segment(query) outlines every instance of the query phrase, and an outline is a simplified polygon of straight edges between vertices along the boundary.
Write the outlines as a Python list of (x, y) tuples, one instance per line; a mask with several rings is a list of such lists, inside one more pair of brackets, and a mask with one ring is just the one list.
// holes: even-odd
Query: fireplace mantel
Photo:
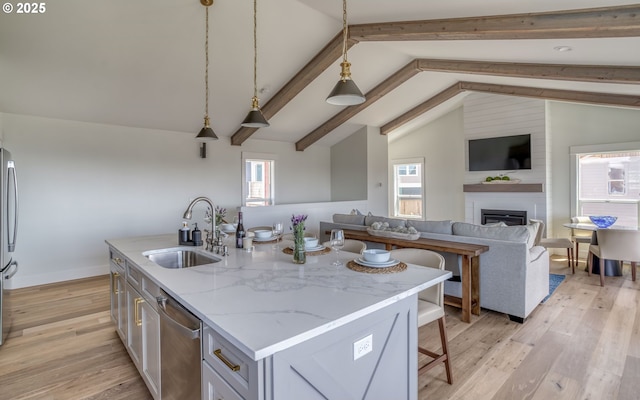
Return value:
[(543, 183), (530, 183), (526, 184), (519, 183), (515, 184), (463, 184), (463, 192), (508, 192), (512, 193), (517, 192), (543, 192)]

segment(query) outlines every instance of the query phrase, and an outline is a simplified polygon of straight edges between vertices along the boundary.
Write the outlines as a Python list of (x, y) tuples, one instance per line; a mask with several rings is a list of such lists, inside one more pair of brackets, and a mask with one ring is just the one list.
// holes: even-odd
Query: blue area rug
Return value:
[(553, 293), (558, 286), (562, 283), (565, 278), (565, 275), (555, 274), (549, 274), (549, 294), (543, 299), (541, 303), (542, 303), (546, 302)]

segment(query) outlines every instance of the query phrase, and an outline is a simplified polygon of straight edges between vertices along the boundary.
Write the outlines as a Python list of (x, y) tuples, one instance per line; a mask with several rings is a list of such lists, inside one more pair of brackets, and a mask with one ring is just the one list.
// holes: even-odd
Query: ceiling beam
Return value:
[(347, 121), (355, 115), (387, 94), (420, 72), (417, 66), (417, 60), (413, 60), (402, 68), (386, 79), (370, 91), (365, 94), (366, 100), (361, 104), (347, 107), (301, 139), (296, 144), (296, 150), (302, 151)]
[(622, 107), (640, 108), (640, 96), (590, 92), (556, 89), (551, 89), (483, 83), (462, 81), (455, 84), (433, 97), (385, 124), (380, 129), (380, 134), (387, 135), (394, 130), (416, 118), (460, 93), (467, 91), (471, 91), (488, 93), (559, 101), (574, 102)]
[[(275, 115), (287, 104), (333, 63), (342, 56), (343, 44), (342, 30), (311, 60), (269, 100), (260, 109), (267, 120), (271, 118)], [(231, 136), (231, 145), (240, 145), (259, 129), (242, 127)], [(347, 42), (347, 48), (351, 47), (358, 42), (350, 38)]]
[(350, 37), (360, 41), (409, 41), (432, 40), (475, 40), (585, 38), (623, 37), (640, 36), (640, 5), (635, 5), (539, 13), (533, 13), (433, 20), (375, 23), (354, 25), (349, 27)]
[(568, 90), (527, 87), (493, 84), (470, 82), (460, 82), (461, 89), (467, 91), (472, 91), (532, 98), (551, 100), (583, 103), (624, 107), (640, 108), (640, 96), (590, 92)]
[(426, 101), (399, 116), (380, 127), (380, 134), (386, 135), (394, 130), (434, 108), (459, 94), (463, 91), (459, 82), (440, 92)]
[(578, 81), (587, 82), (633, 84), (640, 84), (640, 67), (634, 66), (588, 65), (572, 65), (550, 64), (470, 61), (423, 59), (418, 59), (418, 66), (421, 71), (431, 71), (453, 73), (460, 73), (541, 79)]
[[(362, 41), (458, 40), (569, 38), (591, 38), (640, 36), (640, 5), (625, 6), (540, 13), (516, 14), (511, 15), (433, 20), (350, 25), (349, 32), (348, 48)], [(342, 30), (310, 61), (269, 100), (262, 106), (262, 112), (269, 120), (342, 55)], [(237, 130), (231, 137), (231, 145), (240, 145), (254, 134), (257, 128), (242, 128)], [(307, 143), (304, 137), (296, 146), (300, 143)]]

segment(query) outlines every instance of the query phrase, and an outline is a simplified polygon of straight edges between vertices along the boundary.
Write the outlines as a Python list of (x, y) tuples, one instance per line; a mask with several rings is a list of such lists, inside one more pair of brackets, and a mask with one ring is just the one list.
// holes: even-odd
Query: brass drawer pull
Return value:
[(214, 349), (214, 354), (230, 369), (235, 372), (239, 371), (240, 370), (240, 366), (239, 365), (235, 365), (233, 364), (222, 355), (222, 353), (221, 349), (216, 349), (215, 351)]
[(117, 289), (117, 278), (121, 275), (117, 272), (113, 272), (112, 275), (111, 282), (112, 280), (112, 291), (114, 295), (120, 294), (119, 293), (119, 291)]
[(117, 257), (113, 259), (114, 262), (120, 265), (122, 264), (123, 260), (121, 258)]
[(145, 301), (143, 298), (136, 298), (134, 301), (134, 319), (137, 326), (141, 326), (142, 322), (140, 314), (138, 310), (139, 309), (139, 305)]

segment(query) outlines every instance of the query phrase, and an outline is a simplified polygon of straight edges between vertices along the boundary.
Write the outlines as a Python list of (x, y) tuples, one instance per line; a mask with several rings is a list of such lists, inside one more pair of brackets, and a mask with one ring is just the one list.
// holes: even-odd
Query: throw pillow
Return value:
[(365, 220), (365, 216), (363, 215), (338, 214), (334, 214), (333, 217), (333, 222), (336, 223), (348, 224), (357, 225), (364, 225)]
[(453, 223), (451, 220), (435, 221), (427, 221), (407, 220), (407, 227), (413, 227), (419, 232), (425, 232), (452, 235), (452, 230)]
[(453, 223), (453, 235), (476, 237), (516, 242), (527, 243), (529, 249), (533, 246), (535, 239), (535, 234), (531, 237), (531, 230), (523, 225), (500, 227), (488, 227), (480, 225), (459, 222)]

